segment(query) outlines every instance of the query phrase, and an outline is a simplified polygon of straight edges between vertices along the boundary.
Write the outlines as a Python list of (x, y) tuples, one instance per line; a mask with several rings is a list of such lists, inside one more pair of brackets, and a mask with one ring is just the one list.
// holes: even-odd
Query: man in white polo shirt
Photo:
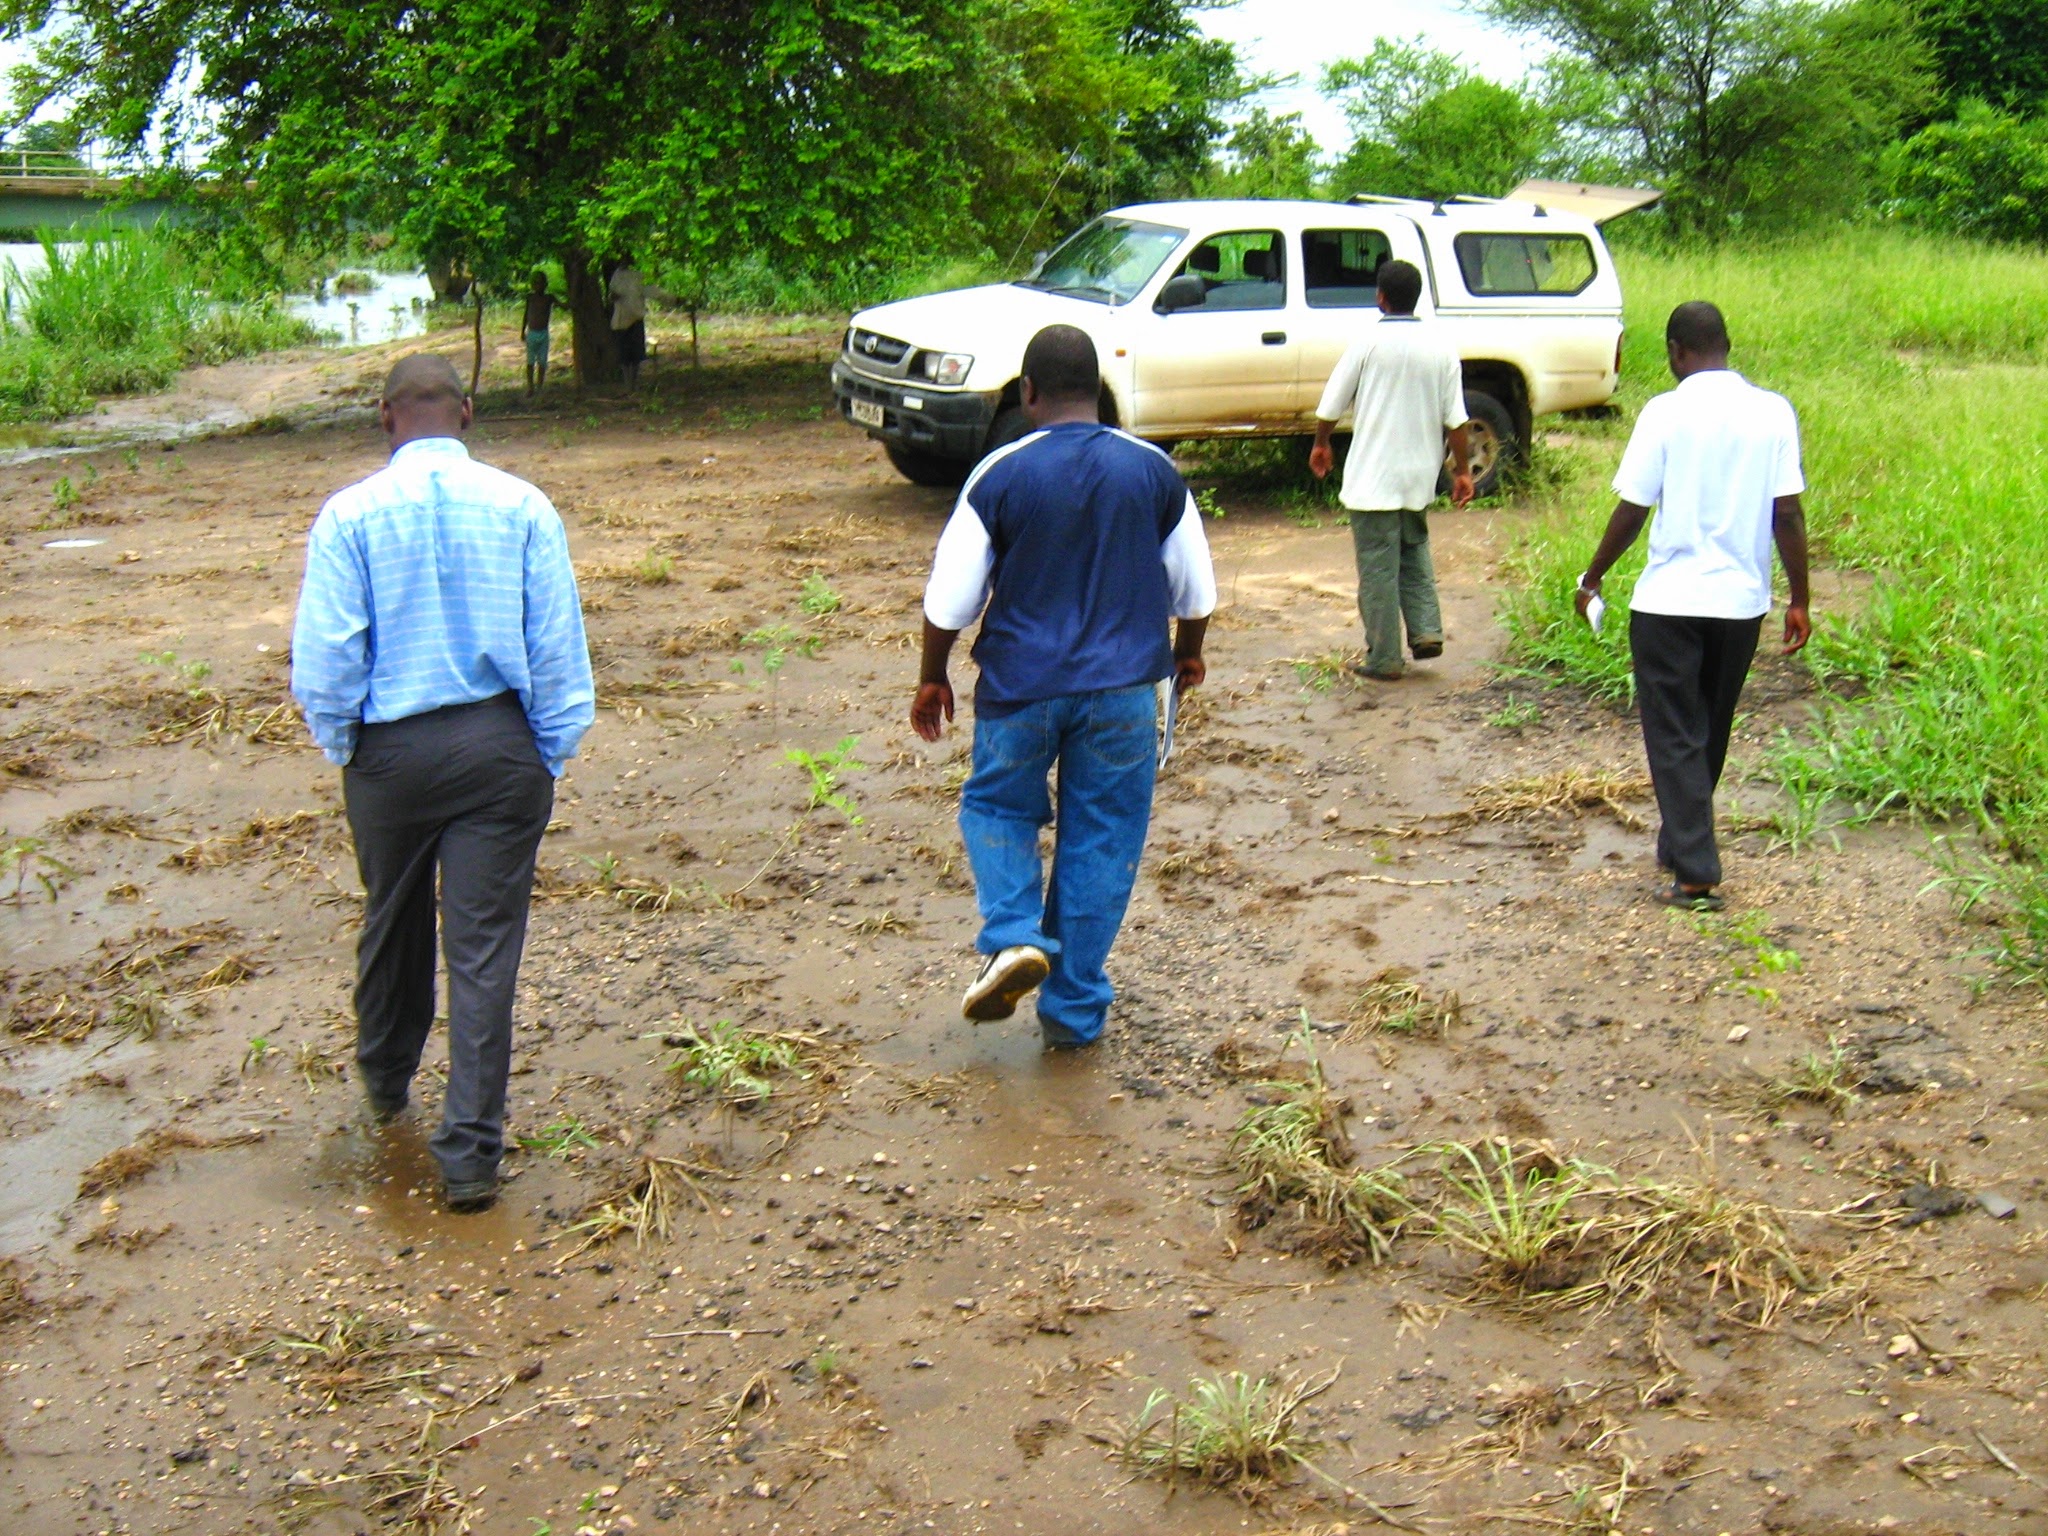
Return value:
[(1575, 606), (1585, 616), (1607, 571), (1634, 542), (1654, 506), (1648, 561), (1632, 595), (1629, 635), (1642, 731), (1661, 818), (1657, 860), (1674, 878), (1657, 900), (1692, 910), (1719, 910), (1722, 873), (1715, 837), (1713, 798), (1725, 761), (1733, 717), (1771, 600), (1770, 551), (1775, 542), (1790, 588), (1783, 632), (1785, 654), (1796, 652), (1810, 639), (1807, 548), (1801, 496), (1804, 489), (1796, 414), (1785, 397), (1754, 387), (1728, 366), (1729, 338), (1721, 311), (1697, 300), (1675, 308), (1667, 324), (1667, 356), (1678, 387), (1644, 405), (1613, 484), (1619, 500), (1600, 544), (1580, 581)]
[(1358, 581), (1357, 601), (1366, 640), (1366, 662), (1353, 670), (1369, 680), (1394, 681), (1404, 675), (1403, 626), (1416, 661), (1442, 656), (1444, 636), (1430, 550), (1426, 509), (1435, 498), (1448, 444), (1452, 462), (1452, 502), (1461, 509), (1474, 497), (1461, 363), (1434, 323), (1416, 316), (1423, 276), (1411, 263), (1392, 259), (1381, 266), (1375, 278), (1381, 319), (1346, 351), (1327, 383), (1317, 410), (1317, 437), (1308, 463), (1319, 480), (1333, 469), (1333, 431), (1341, 417), (1352, 416), (1353, 432), (1339, 499), (1350, 514)]

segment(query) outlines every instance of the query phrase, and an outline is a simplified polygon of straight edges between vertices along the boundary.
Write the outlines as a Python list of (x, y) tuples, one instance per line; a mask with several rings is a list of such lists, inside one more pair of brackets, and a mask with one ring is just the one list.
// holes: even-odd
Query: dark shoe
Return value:
[(491, 1207), (497, 1199), (499, 1184), (495, 1175), (484, 1179), (444, 1182), (444, 1203), (451, 1212), (464, 1214), (480, 1212)]
[(965, 1018), (977, 1021), (992, 1021), (1012, 1017), (1019, 1001), (1039, 985), (1049, 973), (1049, 960), (1043, 950), (1031, 945), (1013, 945), (989, 957), (963, 998), (962, 1013)]
[(1443, 641), (1439, 639), (1414, 642), (1411, 647), (1411, 653), (1415, 660), (1430, 660), (1440, 658), (1444, 650)]
[(1044, 1049), (1049, 1052), (1077, 1052), (1090, 1049), (1100, 1044), (1101, 1035), (1084, 1039), (1063, 1027), (1041, 1020), (1041, 1033)]
[(1381, 682), (1391, 682), (1400, 681), (1404, 675), (1404, 670), (1382, 671), (1374, 670), (1362, 665), (1353, 665), (1348, 669), (1353, 675), (1365, 680)]
[(379, 1126), (388, 1125), (403, 1115), (409, 1107), (409, 1095), (402, 1093), (394, 1098), (385, 1096), (366, 1090), (365, 1095), (366, 1110), (372, 1124)]
[(1655, 900), (1661, 905), (1680, 910), (1702, 913), (1714, 913), (1724, 910), (1725, 902), (1711, 887), (1691, 892), (1674, 880), (1671, 886), (1656, 893)]

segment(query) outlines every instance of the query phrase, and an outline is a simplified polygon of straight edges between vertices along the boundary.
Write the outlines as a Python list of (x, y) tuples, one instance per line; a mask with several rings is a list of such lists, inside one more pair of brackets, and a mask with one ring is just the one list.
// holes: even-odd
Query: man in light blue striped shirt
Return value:
[(435, 1013), (436, 872), (448, 990), (449, 1070), (442, 1125), (432, 1143), (452, 1209), (482, 1209), (495, 1198), (510, 1058), (513, 1004), (538, 844), (552, 812), (553, 782), (595, 718), (593, 681), (564, 527), (546, 497), (526, 482), (471, 460), (460, 439), (472, 422), (472, 405), (446, 359), (426, 353), (402, 359), (387, 378), (380, 415), (394, 452), (386, 469), (334, 495), (314, 523), (293, 640), (293, 689), (318, 745), (343, 771), (344, 796), (366, 894), (355, 995), (359, 1066), (373, 1115), (385, 1121), (403, 1112)]

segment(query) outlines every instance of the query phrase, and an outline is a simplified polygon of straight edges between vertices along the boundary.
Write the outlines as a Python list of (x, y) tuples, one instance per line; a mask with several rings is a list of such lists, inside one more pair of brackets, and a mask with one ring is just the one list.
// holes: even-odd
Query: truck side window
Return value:
[(1596, 269), (1590, 242), (1581, 235), (1462, 233), (1455, 238), (1454, 249), (1466, 289), (1474, 296), (1508, 296), (1579, 293), (1592, 283)]
[(1368, 308), (1377, 304), (1376, 278), (1379, 267), (1392, 256), (1390, 241), (1379, 231), (1367, 229), (1306, 230), (1302, 235), (1304, 287), (1309, 308)]
[(1216, 234), (1195, 247), (1177, 274), (1199, 277), (1207, 291), (1203, 304), (1183, 308), (1177, 313), (1282, 309), (1285, 304), (1285, 245), (1278, 231), (1250, 231)]

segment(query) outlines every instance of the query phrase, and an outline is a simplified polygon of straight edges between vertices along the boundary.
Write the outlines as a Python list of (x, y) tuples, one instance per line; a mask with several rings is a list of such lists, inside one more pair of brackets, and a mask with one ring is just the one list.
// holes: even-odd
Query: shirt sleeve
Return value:
[(958, 632), (974, 622), (986, 604), (994, 561), (992, 541), (980, 514), (963, 494), (940, 537), (924, 597), (924, 615), (936, 628)]
[(1371, 341), (1369, 337), (1348, 348), (1329, 378), (1316, 411), (1317, 418), (1322, 421), (1337, 422), (1353, 407), (1364, 363), (1371, 350)]
[(1613, 489), (1622, 500), (1644, 508), (1655, 507), (1661, 500), (1665, 466), (1665, 446), (1658, 413), (1654, 400), (1638, 417), (1613, 482)]
[(1447, 351), (1444, 365), (1442, 405), (1444, 427), (1448, 431), (1465, 426), (1471, 419), (1464, 393), (1462, 363), (1456, 355)]
[(354, 755), (369, 684), (371, 666), (367, 580), (357, 552), (330, 507), (321, 511), (308, 538), (307, 565), (295, 620), (292, 643), (291, 689), (305, 716), (313, 739), (331, 763), (346, 766)]
[(1186, 493), (1184, 512), (1160, 550), (1166, 573), (1172, 614), (1176, 619), (1197, 619), (1209, 617), (1216, 605), (1217, 595), (1213, 566), (1199, 508), (1192, 493)]
[(1780, 440), (1778, 459), (1773, 472), (1773, 498), (1802, 493), (1807, 488), (1803, 473), (1801, 444), (1796, 412), (1788, 400), (1785, 404), (1784, 429)]
[(577, 588), (562, 520), (545, 498), (537, 498), (524, 556), (524, 629), (530, 685), (528, 696), (522, 700), (543, 764), (557, 778), (594, 721), (594, 684)]

